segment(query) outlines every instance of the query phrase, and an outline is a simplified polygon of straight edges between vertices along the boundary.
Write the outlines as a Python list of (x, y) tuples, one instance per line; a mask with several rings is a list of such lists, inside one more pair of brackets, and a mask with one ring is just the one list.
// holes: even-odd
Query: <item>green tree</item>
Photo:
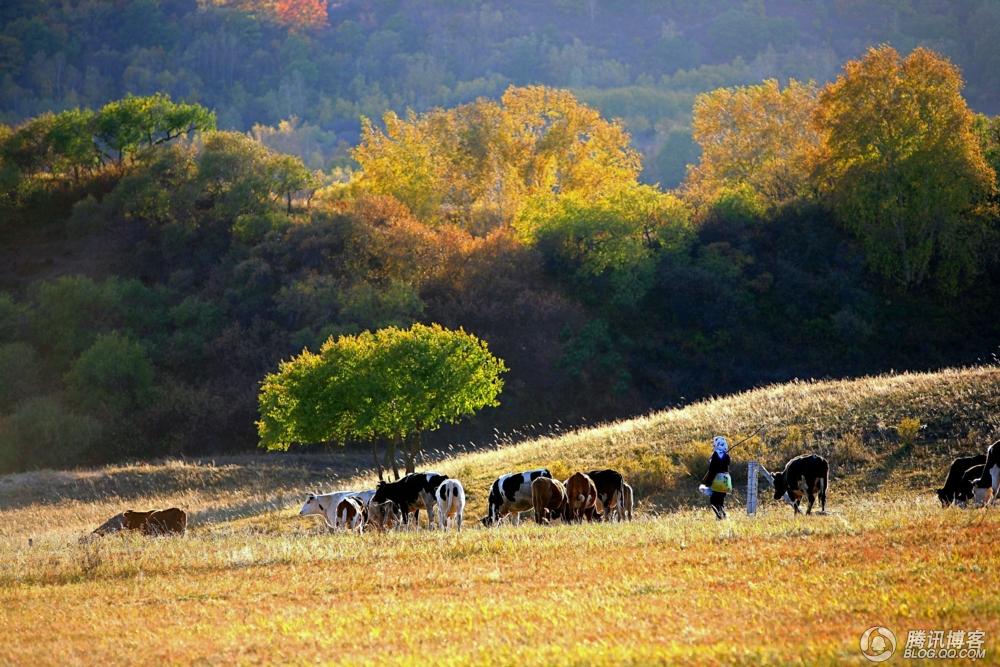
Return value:
[(973, 128), (973, 116), (961, 94), (962, 80), (958, 69), (945, 58), (920, 47), (904, 59), (889, 46), (870, 49), (861, 60), (847, 62), (841, 75), (821, 92), (815, 120), (824, 142), (819, 168), (819, 184), (828, 194), (840, 222), (859, 237), (865, 248), (868, 262), (875, 271), (906, 289), (913, 288), (932, 276), (945, 292), (956, 293), (962, 281), (978, 271), (985, 230), (973, 210), (994, 187), (995, 177), (986, 162)]
[(97, 114), (95, 123), (97, 144), (106, 158), (114, 161), (119, 167), (145, 149), (171, 141), (198, 131), (214, 130), (216, 122), (214, 113), (197, 104), (173, 103), (168, 95), (159, 93), (148, 97), (129, 96), (106, 104)]
[(145, 349), (138, 343), (116, 332), (99, 335), (92, 346), (85, 351), (74, 364), (66, 376), (66, 384), (77, 403), (89, 410), (103, 412), (120, 412), (141, 407), (149, 400), (152, 391), (154, 371)]
[(550, 259), (556, 273), (571, 276), (576, 293), (583, 299), (603, 306), (634, 307), (650, 288), (657, 257), (660, 253), (684, 250), (694, 238), (688, 208), (675, 196), (663, 193), (653, 186), (632, 184), (589, 197), (581, 193), (571, 193), (555, 197), (538, 197), (529, 201), (515, 222), (515, 227), (522, 242), (535, 245)]
[(387, 459), (398, 479), (395, 451), (403, 446), (407, 471), (412, 472), (419, 454), (421, 434), (475, 413), (483, 407), (499, 405), (496, 399), (503, 386), (501, 375), (507, 370), (502, 361), (492, 355), (483, 341), (461, 330), (451, 331), (436, 325), (414, 325), (408, 329), (390, 328), (327, 340), (317, 354), (305, 350), (293, 359), (281, 363), (277, 371), (264, 377), (259, 398), (260, 419), (257, 424), (262, 447), (286, 451), (292, 444), (369, 441), (381, 479), (384, 471), (377, 452), (378, 439), (389, 441)]

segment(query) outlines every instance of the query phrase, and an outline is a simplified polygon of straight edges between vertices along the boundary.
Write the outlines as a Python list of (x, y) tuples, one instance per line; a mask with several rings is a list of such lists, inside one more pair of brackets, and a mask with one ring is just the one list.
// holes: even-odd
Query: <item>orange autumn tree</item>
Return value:
[(274, 14), (279, 22), (295, 30), (308, 30), (321, 28), (327, 26), (328, 16), (328, 5), (327, 0), (277, 0), (274, 5)]

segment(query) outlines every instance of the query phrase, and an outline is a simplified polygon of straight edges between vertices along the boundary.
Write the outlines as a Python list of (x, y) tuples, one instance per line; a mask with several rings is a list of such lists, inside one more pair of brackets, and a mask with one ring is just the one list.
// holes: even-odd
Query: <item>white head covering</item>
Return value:
[(713, 440), (713, 447), (716, 454), (720, 457), (724, 456), (728, 452), (729, 446), (728, 442), (726, 438), (722, 436), (715, 436)]

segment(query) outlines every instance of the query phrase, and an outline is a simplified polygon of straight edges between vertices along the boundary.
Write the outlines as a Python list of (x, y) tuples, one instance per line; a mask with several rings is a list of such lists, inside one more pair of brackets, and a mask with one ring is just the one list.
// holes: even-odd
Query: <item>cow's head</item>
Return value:
[(954, 492), (948, 491), (944, 488), (939, 488), (936, 492), (942, 507), (946, 507), (950, 505), (955, 500), (955, 496)]
[(788, 492), (787, 483), (782, 472), (778, 472), (773, 474), (774, 497), (775, 501), (780, 499)]
[(327, 509), (321, 499), (314, 494), (310, 494), (301, 509), (299, 515), (301, 516), (305, 516), (317, 514), (324, 514)]

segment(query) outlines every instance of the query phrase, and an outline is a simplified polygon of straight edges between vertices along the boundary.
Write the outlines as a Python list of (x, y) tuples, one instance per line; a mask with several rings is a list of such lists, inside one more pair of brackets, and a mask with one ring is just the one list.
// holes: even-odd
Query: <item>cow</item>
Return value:
[(773, 474), (774, 499), (777, 500), (787, 496), (791, 503), (796, 514), (801, 513), (799, 503), (803, 495), (808, 495), (808, 505), (806, 514), (810, 514), (815, 502), (817, 493), (821, 504), (821, 513), (825, 513), (826, 494), (829, 482), (829, 464), (823, 457), (813, 454), (796, 456), (788, 462), (783, 471)]
[(957, 500), (956, 496), (956, 492), (962, 484), (963, 477), (968, 469), (974, 466), (985, 464), (986, 460), (986, 455), (982, 454), (977, 455), (961, 457), (954, 459), (950, 466), (948, 474), (944, 483), (943, 487), (937, 490), (937, 494), (942, 507), (947, 507)]
[(988, 447), (983, 471), (979, 481), (976, 485), (977, 488), (982, 489), (989, 488), (992, 496), (991, 504), (995, 503), (997, 498), (998, 490), (1000, 490), (1000, 439)]
[(368, 509), (369, 523), (379, 531), (384, 531), (402, 524), (402, 514), (399, 508), (393, 500), (387, 500), (383, 502), (373, 501), (369, 503)]
[(634, 496), (632, 487), (627, 483), (623, 483), (623, 498), (617, 509), (617, 513), (619, 521), (631, 521), (634, 507)]
[(336, 507), (335, 516), (335, 527), (341, 528), (361, 533), (364, 527), (366, 512), (363, 499), (359, 496), (348, 496), (340, 501)]
[(593, 480), (586, 473), (578, 472), (572, 475), (565, 483), (568, 499), (565, 517), (568, 522), (580, 522), (585, 518), (592, 521), (596, 514), (597, 489)]
[(446, 530), (453, 516), (457, 531), (461, 531), (465, 505), (465, 494), (463, 485), (456, 479), (446, 479), (437, 488), (435, 495), (439, 516), (439, 525), (441, 529)]
[(601, 520), (608, 521), (616, 514), (624, 493), (624, 477), (618, 472), (611, 469), (589, 471), (585, 474), (593, 480), (597, 490), (597, 496), (601, 509)]
[(336, 492), (322, 495), (310, 494), (300, 510), (299, 516), (321, 515), (327, 524), (330, 528), (337, 528), (337, 509), (341, 501), (349, 497), (359, 498), (367, 507), (375, 493), (374, 489), (365, 491), (354, 491)]
[(986, 465), (982, 463), (970, 467), (964, 472), (953, 488), (953, 502), (960, 507), (965, 507), (968, 501), (975, 497), (977, 504), (981, 505), (985, 489), (979, 488), (979, 483)]
[(514, 524), (520, 524), (520, 512), (532, 509), (531, 483), (541, 477), (551, 478), (551, 474), (545, 467), (518, 473), (508, 473), (497, 478), (491, 486), (488, 498), (488, 515), (480, 520), (483, 526), (489, 526), (495, 525), (512, 513)]
[(93, 532), (94, 535), (103, 535), (125, 531), (136, 532), (149, 536), (154, 536), (174, 534), (184, 535), (186, 531), (187, 517), (185, 512), (177, 508), (169, 508), (161, 510), (137, 511), (130, 509), (113, 517)]
[(408, 525), (411, 513), (415, 526), (419, 527), (419, 508), (424, 508), (428, 514), (428, 527), (433, 528), (433, 511), (436, 503), (434, 495), (439, 485), (449, 477), (436, 472), (410, 473), (398, 481), (390, 482), (379, 482), (377, 486), (372, 500), (378, 502), (393, 500), (402, 512), (403, 525)]
[(532, 505), (534, 510), (535, 520), (538, 524), (548, 523), (551, 518), (563, 517), (567, 509), (567, 496), (566, 489), (561, 481), (547, 477), (538, 477), (531, 482)]

